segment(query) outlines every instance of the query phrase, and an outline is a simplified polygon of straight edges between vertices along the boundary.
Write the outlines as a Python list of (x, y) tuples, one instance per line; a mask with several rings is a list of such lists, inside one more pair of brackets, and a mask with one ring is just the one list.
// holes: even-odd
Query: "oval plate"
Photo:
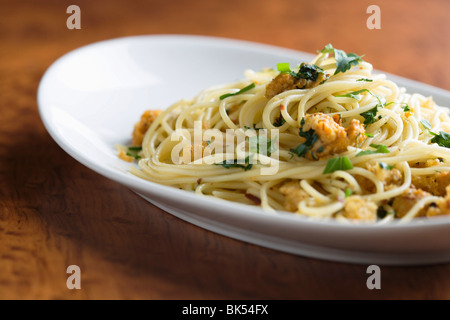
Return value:
[[(156, 206), (186, 221), (220, 234), (277, 250), (305, 256), (336, 261), (366, 264), (391, 265), (412, 265), (450, 262), (450, 217), (441, 217), (425, 220), (419, 219), (408, 224), (370, 225), (344, 224), (333, 221), (315, 221), (302, 216), (285, 213), (274, 214), (265, 212), (259, 208), (207, 197), (198, 196), (192, 193), (157, 184), (137, 178), (128, 172), (130, 164), (119, 160), (114, 147), (115, 143), (128, 144), (134, 124), (145, 109), (163, 109), (180, 99), (194, 97), (204, 88), (241, 79), (246, 69), (260, 70), (266, 67), (275, 67), (278, 62), (288, 62), (292, 65), (311, 60), (313, 55), (277, 47), (242, 41), (210, 37), (171, 35), (155, 35), (122, 38), (95, 43), (70, 52), (56, 61), (43, 76), (38, 91), (38, 106), (43, 123), (54, 140), (69, 154), (78, 161), (98, 173), (128, 187)], [(411, 91), (433, 96), (437, 104), (450, 106), (450, 92), (392, 75), (387, 76), (392, 80)]]

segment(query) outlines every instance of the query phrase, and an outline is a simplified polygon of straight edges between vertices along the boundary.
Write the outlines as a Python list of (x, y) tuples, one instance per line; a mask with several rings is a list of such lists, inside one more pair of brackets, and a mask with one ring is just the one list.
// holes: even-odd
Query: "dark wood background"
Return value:
[[(108, 180), (81, 165), (60, 149), (47, 133), (39, 117), (36, 99), (37, 88), (42, 75), (52, 62), (70, 50), (96, 41), (124, 36), (146, 34), (191, 34), (217, 36), (261, 42), (314, 53), (330, 41), (335, 47), (362, 54), (379, 69), (450, 90), (449, 59), (450, 2), (446, 0), (385, 0), (365, 1), (253, 0), (85, 1), (21, 1), (0, 0), (0, 299), (384, 299), (450, 299), (450, 264), (419, 267), (381, 267), (381, 290), (370, 290), (366, 288), (367, 266), (324, 261), (286, 254), (224, 237), (202, 229), (180, 220), (150, 205), (132, 192), (118, 184)], [(66, 267), (74, 263), (82, 268), (81, 290), (68, 290), (66, 286)], [(370, 30), (366, 27), (367, 7), (376, 3), (381, 9), (381, 30)], [(66, 29), (67, 7), (76, 3), (81, 9), (81, 30)]]

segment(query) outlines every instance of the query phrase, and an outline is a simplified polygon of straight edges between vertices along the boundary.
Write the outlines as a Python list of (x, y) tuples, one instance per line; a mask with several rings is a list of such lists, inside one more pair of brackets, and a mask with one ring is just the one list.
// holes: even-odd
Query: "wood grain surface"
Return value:
[[(216, 36), (261, 42), (313, 53), (328, 43), (345, 50), (362, 54), (379, 69), (450, 90), (449, 1), (387, 0), (366, 1), (252, 0), (203, 1), (199, 0), (129, 1), (16, 1), (0, 0), (0, 166), (0, 299), (340, 299), (450, 299), (450, 264), (416, 267), (381, 267), (381, 290), (369, 290), (366, 286), (367, 266), (325, 261), (287, 254), (238, 241), (204, 230), (174, 217), (151, 205), (126, 188), (91, 171), (66, 154), (50, 137), (40, 120), (36, 98), (37, 88), (43, 73), (57, 58), (71, 50), (96, 41), (125, 36), (145, 34), (188, 34)], [(69, 290), (66, 286), (66, 267), (73, 264), (81, 268), (81, 290)], [(66, 26), (67, 8), (71, 3), (81, 7), (81, 30), (69, 30)], [(381, 9), (381, 30), (370, 30), (366, 27), (367, 7), (376, 3)]]

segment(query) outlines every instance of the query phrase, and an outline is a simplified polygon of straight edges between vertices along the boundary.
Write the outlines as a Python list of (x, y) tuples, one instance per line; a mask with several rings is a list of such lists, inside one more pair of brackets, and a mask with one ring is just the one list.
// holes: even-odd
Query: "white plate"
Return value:
[[(275, 67), (278, 62), (289, 62), (293, 65), (311, 59), (312, 55), (296, 51), (255, 43), (208, 37), (169, 35), (131, 37), (104, 41), (75, 50), (58, 59), (47, 71), (43, 77), (38, 91), (38, 102), (41, 117), (49, 133), (64, 150), (81, 163), (102, 175), (126, 186), (157, 206), (178, 217), (209, 230), (234, 238), (274, 249), (315, 258), (354, 263), (386, 265), (405, 265), (450, 262), (450, 219), (446, 217), (424, 220), (418, 220), (406, 225), (395, 224), (382, 226), (343, 224), (331, 221), (312, 221), (304, 217), (286, 213), (272, 214), (264, 212), (258, 208), (195, 195), (188, 192), (145, 181), (128, 173), (129, 164), (118, 159), (113, 146), (117, 143), (129, 143), (133, 125), (145, 109), (162, 109), (180, 99), (193, 97), (204, 88), (244, 78), (244, 69), (260, 70), (265, 67)], [(389, 77), (410, 91), (433, 96), (439, 104), (450, 106), (450, 92), (398, 77)]]

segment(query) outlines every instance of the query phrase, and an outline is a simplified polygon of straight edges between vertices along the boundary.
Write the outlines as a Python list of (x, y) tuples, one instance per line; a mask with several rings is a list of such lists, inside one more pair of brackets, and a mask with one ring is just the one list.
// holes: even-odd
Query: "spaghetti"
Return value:
[(407, 222), (417, 217), (450, 214), (450, 126), (449, 109), (435, 105), (431, 97), (407, 92), (381, 74), (372, 73), (372, 65), (355, 54), (345, 52), (328, 45), (311, 61), (292, 69), (285, 63), (278, 64), (276, 69), (267, 69), (257, 72), (247, 69), (244, 80), (206, 89), (192, 99), (179, 101), (162, 112), (150, 111), (136, 124), (133, 140), (134, 147), (142, 145), (142, 151), (137, 153), (139, 168), (131, 168), (132, 173), (144, 179), (205, 195), (241, 203), (260, 206), (264, 210), (274, 212), (282, 210), (317, 218), (347, 221), (357, 220), (385, 222), (398, 219)]

